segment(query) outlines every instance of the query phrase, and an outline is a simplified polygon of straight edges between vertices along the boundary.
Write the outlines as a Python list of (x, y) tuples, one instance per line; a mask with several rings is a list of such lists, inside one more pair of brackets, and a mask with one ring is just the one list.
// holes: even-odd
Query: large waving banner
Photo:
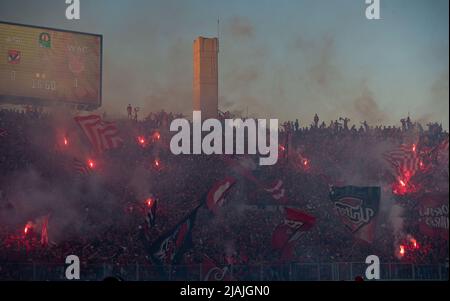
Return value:
[(177, 264), (186, 250), (192, 246), (192, 231), (195, 222), (197, 211), (200, 206), (197, 206), (190, 214), (167, 233), (161, 237), (150, 247), (151, 253), (151, 258), (154, 263), (160, 266), (165, 267)]
[(422, 234), (435, 238), (440, 237), (444, 239), (448, 240), (449, 236), (449, 194), (448, 193), (444, 194), (427, 194), (422, 196), (420, 204), (418, 205), (419, 223), (419, 228)]
[(375, 219), (378, 213), (381, 193), (380, 187), (368, 187), (344, 186), (342, 187), (332, 187), (330, 191), (330, 200), (334, 203), (335, 209), (337, 215), (348, 229), (353, 233), (355, 237), (370, 243), (372, 243), (374, 238), (375, 224)]

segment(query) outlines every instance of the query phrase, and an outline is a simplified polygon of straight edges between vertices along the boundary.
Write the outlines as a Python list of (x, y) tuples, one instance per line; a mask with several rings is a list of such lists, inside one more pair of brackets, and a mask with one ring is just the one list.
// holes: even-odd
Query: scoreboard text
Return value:
[(100, 35), (80, 33), (0, 22), (0, 102), (7, 103), (33, 103), (38, 104), (52, 102), (61, 102), (86, 105), (95, 108), (101, 105), (101, 81), (102, 39)]

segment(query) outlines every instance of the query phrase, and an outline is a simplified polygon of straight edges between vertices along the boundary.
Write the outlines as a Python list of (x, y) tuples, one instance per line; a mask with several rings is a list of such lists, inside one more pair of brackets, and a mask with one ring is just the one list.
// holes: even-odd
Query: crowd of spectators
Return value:
[[(193, 233), (193, 244), (182, 260), (182, 264), (201, 263), (205, 254), (222, 266), (229, 265), (275, 264), (279, 262), (279, 254), (271, 249), (271, 235), (276, 226), (282, 222), (283, 216), (280, 206), (269, 194), (237, 173), (217, 156), (174, 156), (168, 150), (170, 121), (183, 115), (161, 111), (150, 114), (141, 121), (133, 118), (115, 121), (125, 142), (122, 147), (95, 157), (96, 166), (91, 174), (79, 175), (67, 167), (75, 151), (82, 161), (86, 155), (86, 149), (74, 145), (69, 157), (59, 145), (60, 133), (68, 133), (75, 138), (76, 129), (58, 121), (53, 114), (35, 111), (0, 110), (0, 127), (4, 132), (0, 139), (0, 216), (19, 216), (4, 224), (0, 218), (0, 262), (17, 263), (37, 262), (46, 263), (63, 263), (68, 254), (78, 254), (83, 265), (109, 263), (119, 266), (131, 263), (151, 265), (148, 246), (175, 225), (203, 200), (205, 194), (215, 182), (228, 175), (234, 175), (239, 181), (230, 193), (224, 206), (214, 218), (206, 208), (199, 209)], [(328, 125), (315, 114), (312, 124), (302, 127), (298, 120), (284, 123), (280, 128), (280, 159), (276, 165), (268, 167), (252, 166), (252, 172), (263, 184), (282, 178), (290, 206), (299, 208), (318, 218), (315, 227), (303, 235), (296, 247), (292, 261), (306, 263), (363, 262), (369, 254), (376, 254), (385, 262), (444, 263), (448, 256), (447, 240), (432, 239), (421, 234), (415, 221), (408, 217), (414, 216), (414, 209), (403, 205), (402, 217), (404, 224), (400, 231), (391, 225), (389, 210), (396, 199), (389, 189), (393, 178), (381, 154), (391, 147), (413, 141), (424, 148), (432, 148), (449, 137), (438, 123), (430, 123), (425, 127), (409, 118), (401, 119), (401, 126), (372, 126), (364, 121), (360, 126), (350, 125), (350, 118), (339, 118)], [(342, 185), (381, 186), (384, 194), (374, 242), (370, 244), (359, 242), (336, 216), (328, 195), (330, 185)], [(32, 169), (39, 177), (39, 189), (53, 194), (57, 191), (67, 193), (72, 211), (76, 211), (78, 218), (69, 224), (57, 224), (64, 212), (60, 207), (40, 206), (40, 197), (34, 205), (42, 215), (44, 209), (49, 211), (49, 244), (41, 244), (39, 216), (23, 216), (16, 211), (22, 210), (16, 189), (27, 191), (29, 183), (17, 180)], [(421, 249), (408, 258), (400, 258), (395, 251), (399, 243), (408, 233), (421, 243)], [(145, 221), (146, 208), (145, 200), (150, 197), (158, 200), (156, 225), (149, 230)], [(448, 191), (448, 165), (440, 168), (441, 172), (429, 175), (440, 191)], [(23, 225), (32, 220), (37, 226), (29, 233), (23, 233)], [(144, 137), (145, 144), (139, 143), (137, 137)], [(73, 186), (82, 191), (73, 194)], [(147, 232), (150, 241), (144, 238), (143, 232)], [(35, 198), (31, 189), (30, 200)]]

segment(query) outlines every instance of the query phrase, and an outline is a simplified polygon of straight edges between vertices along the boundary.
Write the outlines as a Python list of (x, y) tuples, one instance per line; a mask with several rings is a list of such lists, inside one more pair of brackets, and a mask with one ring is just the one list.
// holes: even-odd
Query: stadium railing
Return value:
[[(255, 281), (352, 281), (358, 276), (365, 276), (367, 264), (359, 262), (340, 262), (336, 263), (296, 263), (280, 265), (271, 264), (237, 266), (230, 266), (226, 275), (230, 280)], [(202, 265), (181, 265), (170, 268), (139, 264), (126, 265), (104, 264), (81, 266), (80, 280), (89, 281), (98, 281), (110, 276), (116, 276), (128, 281), (144, 281), (181, 280), (204, 281), (206, 276)], [(381, 280), (388, 281), (447, 281), (449, 273), (447, 264), (417, 264), (395, 263), (382, 263), (380, 267)], [(66, 266), (60, 264), (38, 263), (16, 263), (2, 262), (0, 266), (0, 281), (12, 280), (17, 281), (66, 281), (65, 274)]]

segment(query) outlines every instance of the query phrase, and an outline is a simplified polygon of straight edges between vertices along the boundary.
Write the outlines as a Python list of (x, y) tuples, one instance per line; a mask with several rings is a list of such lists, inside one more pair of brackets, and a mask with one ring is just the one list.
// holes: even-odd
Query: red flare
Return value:
[(154, 203), (154, 202), (153, 198), (148, 198), (146, 201), (146, 203), (148, 207), (152, 207)]
[(95, 166), (95, 162), (94, 161), (89, 159), (88, 162), (88, 164), (89, 168), (93, 169)]
[(401, 179), (399, 179), (397, 183), (396, 181), (392, 186), (392, 192), (397, 195), (404, 195), (408, 193), (408, 190), (407, 183), (405, 183), (405, 181)]
[(153, 165), (154, 163), (154, 167), (157, 169), (160, 169), (161, 167), (161, 163), (159, 159), (155, 159)]
[(419, 167), (421, 170), (425, 170), (426, 168), (426, 167), (422, 160), (420, 160), (419, 163)]
[(409, 193), (411, 193), (417, 190), (417, 187), (416, 187), (410, 183), (409, 183), (412, 176), (412, 175), (411, 171), (407, 170), (405, 170), (402, 176), (397, 178), (397, 181), (392, 184), (392, 190), (394, 194), (399, 195), (403, 195)]
[(137, 139), (139, 144), (144, 145), (145, 145), (145, 141), (146, 142), (144, 137), (143, 136), (139, 136)]
[(68, 139), (65, 137), (64, 136), (63, 143), (66, 147), (68, 144)]
[(413, 144), (412, 147), (412, 151), (415, 152), (416, 152), (416, 144)]
[(414, 249), (419, 249), (419, 244), (418, 244), (416, 239), (414, 238), (410, 238), (410, 241)]
[(402, 258), (405, 254), (405, 246), (404, 245), (400, 245), (399, 248), (399, 253), (401, 257), (402, 255)]
[(159, 132), (155, 132), (153, 135), (154, 140), (159, 140), (160, 138), (160, 133)]
[(27, 235), (30, 231), (32, 227), (32, 226), (31, 222), (29, 222), (25, 225), (24, 230), (24, 234)]

